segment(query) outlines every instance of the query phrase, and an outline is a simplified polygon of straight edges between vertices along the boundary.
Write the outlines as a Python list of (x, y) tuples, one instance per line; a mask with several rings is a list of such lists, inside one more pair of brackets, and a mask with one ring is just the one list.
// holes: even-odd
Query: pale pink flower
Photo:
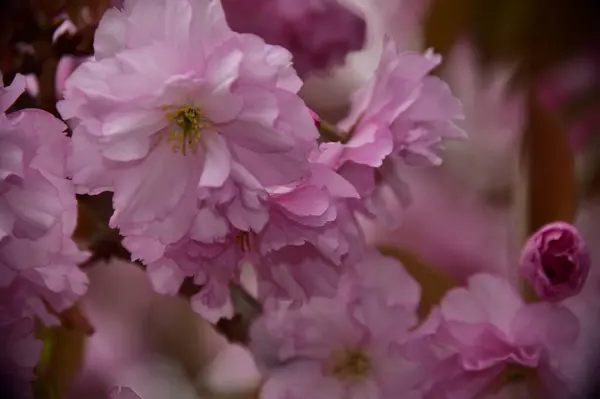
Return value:
[(411, 165), (438, 165), (442, 162), (437, 153), (443, 138), (459, 138), (464, 136), (464, 132), (455, 126), (454, 122), (463, 118), (461, 104), (452, 94), (446, 83), (428, 74), (441, 63), (441, 57), (429, 50), (424, 54), (409, 52), (399, 53), (395, 43), (390, 38), (385, 38), (384, 48), (379, 65), (370, 81), (353, 95), (353, 107), (348, 117), (338, 125), (343, 132), (349, 132), (349, 137), (345, 144), (329, 143), (327, 147), (342, 147), (343, 151), (338, 162), (350, 161), (375, 167), (381, 166), (384, 159), (390, 155), (398, 155)]
[[(22, 318), (14, 320), (7, 320), (5, 313), (0, 320), (0, 376), (2, 380), (0, 383), (7, 384), (10, 388), (10, 392), (16, 397), (25, 399), (33, 398), (32, 384), (36, 378), (35, 372), (35, 368), (41, 356), (43, 346), (42, 342), (36, 339), (35, 334), (35, 322), (33, 318)], [(7, 388), (4, 384), (1, 388), (5, 389)]]
[(584, 240), (575, 227), (565, 222), (554, 222), (541, 228), (528, 239), (522, 251), (520, 269), (521, 275), (527, 279), (541, 298), (545, 300), (560, 301), (578, 294), (582, 289), (589, 273), (591, 262), (590, 254)]
[[(206, 203), (223, 202), (225, 197), (236, 190), (249, 190), (254, 197), (270, 186), (289, 183), (308, 174), (307, 154), (314, 148), (317, 132), (308, 109), (296, 94), (302, 84), (290, 66), (290, 55), (285, 49), (266, 45), (256, 36), (236, 34), (228, 29), (219, 2), (176, 1), (125, 2), (123, 11), (114, 10), (103, 18), (104, 22), (119, 24), (121, 30), (115, 29), (109, 46), (108, 27), (96, 41), (106, 47), (96, 59), (82, 64), (67, 80), (64, 98), (57, 106), (64, 117), (72, 120), (74, 128), (73, 180), (81, 192), (114, 191), (114, 209), (111, 226), (118, 227), (123, 235), (160, 235), (161, 242), (166, 245), (179, 241), (189, 232), (198, 213)], [(139, 17), (144, 20), (143, 26), (153, 28), (140, 30)], [(251, 213), (262, 211), (252, 206)], [(240, 215), (227, 215), (229, 219)]]
[[(87, 290), (87, 276), (76, 266), (87, 258), (88, 254), (79, 250), (71, 238), (76, 223), (77, 207), (73, 185), (66, 177), (65, 161), (70, 150), (70, 143), (65, 134), (66, 125), (45, 111), (29, 109), (5, 115), (2, 111), (0, 118), (0, 295), (3, 299), (4, 311), (12, 313), (14, 320), (26, 316), (38, 316), (47, 324), (59, 323), (48, 311), (45, 304), (60, 312), (71, 306)], [(1, 90), (0, 102), (3, 112), (24, 91), (24, 77), (18, 75), (11, 86)]]
[[(327, 167), (315, 163), (311, 177), (292, 185), (269, 188), (267, 197), (254, 198), (243, 192), (239, 194), (234, 191), (225, 197), (227, 201), (203, 207), (198, 213), (188, 234), (178, 242), (166, 245), (159, 236), (131, 235), (125, 237), (124, 244), (136, 258), (144, 261), (154, 288), (160, 293), (173, 295), (177, 293), (185, 278), (189, 277), (203, 289), (191, 298), (193, 309), (213, 323), (222, 317), (232, 317), (233, 311), (229, 296), (229, 283), (239, 283), (240, 262), (251, 261), (258, 275), (258, 290), (260, 299), (288, 300), (299, 304), (314, 296), (334, 296), (343, 265), (343, 261), (350, 250), (351, 242), (358, 233), (354, 221), (338, 209), (338, 201), (359, 197), (352, 185)], [(251, 209), (260, 205), (269, 211), (264, 214)]]
[[(268, 399), (321, 398), (325, 399), (368, 398), (421, 398), (419, 387), (424, 377), (420, 365), (407, 359), (409, 332), (417, 320), (412, 305), (405, 306), (404, 301), (390, 303), (387, 290), (380, 292), (380, 283), (371, 279), (367, 286), (362, 286), (362, 281), (349, 276), (345, 278), (344, 287), (336, 297), (331, 299), (314, 298), (302, 307), (267, 310), (252, 327), (250, 348), (267, 379), (262, 388), (261, 398)], [(380, 272), (377, 262), (366, 260), (372, 268), (369, 272), (374, 275)], [(395, 288), (402, 291), (403, 285), (410, 277), (397, 280)], [(409, 303), (418, 302), (418, 298), (404, 298)]]
[(579, 320), (567, 308), (543, 302), (526, 305), (506, 279), (486, 274), (479, 274), (471, 277), (466, 288), (452, 289), (442, 300), (439, 312), (439, 323), (434, 342), (441, 360), (432, 370), (430, 380), (431, 387), (427, 399), (448, 398), (470, 399), (487, 392), (500, 382), (498, 378), (516, 367), (536, 369), (544, 397), (564, 398), (568, 389), (565, 378), (558, 370), (556, 360), (574, 344), (579, 333)]
[[(373, 197), (370, 212), (379, 214), (379, 219), (393, 221), (401, 209), (390, 212), (382, 212), (383, 207), (376, 211), (376, 204), (384, 203), (384, 191), (391, 191), (398, 199), (398, 204), (406, 206), (409, 195), (404, 184), (397, 178), (399, 162), (414, 166), (439, 165), (442, 161), (438, 154), (444, 138), (459, 138), (465, 135), (453, 122), (462, 118), (462, 107), (445, 83), (438, 78), (429, 74), (442, 60), (430, 50), (423, 54), (409, 52), (399, 53), (394, 42), (386, 37), (380, 63), (371, 80), (355, 93), (350, 115), (338, 125), (340, 131), (348, 135), (342, 142), (326, 143), (321, 146), (322, 153), (321, 158), (334, 168), (339, 169), (350, 163), (375, 168), (385, 167), (374, 178), (363, 199)], [(376, 184), (383, 184), (387, 189), (376, 189)], [(342, 172), (349, 180), (353, 179)]]
[(243, 0), (222, 0), (228, 22), (232, 29), (238, 32), (255, 34), (261, 37), (268, 43), (285, 47), (293, 54), (294, 67), (301, 76), (313, 71), (322, 71), (337, 65), (343, 64), (348, 53), (362, 49), (366, 38), (366, 24), (364, 19), (335, 0), (309, 0), (300, 2), (295, 0), (257, 0), (250, 2)]

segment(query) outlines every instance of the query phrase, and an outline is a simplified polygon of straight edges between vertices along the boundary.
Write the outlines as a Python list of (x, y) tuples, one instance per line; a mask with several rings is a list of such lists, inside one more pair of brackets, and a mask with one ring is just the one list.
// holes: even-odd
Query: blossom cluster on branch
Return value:
[[(334, 0), (273, 0), (251, 9), (241, 0), (128, 0), (104, 13), (94, 36), (94, 56), (81, 64), (67, 79), (57, 109), (73, 134), (66, 137), (66, 124), (44, 111), (33, 109), (4, 113), (26, 87), (22, 75), (0, 91), (0, 295), (3, 299), (0, 332), (11, 346), (5, 365), (29, 383), (42, 348), (33, 335), (34, 317), (51, 326), (87, 290), (86, 274), (78, 268), (88, 257), (71, 239), (76, 222), (76, 194), (112, 193), (114, 211), (109, 226), (118, 230), (133, 261), (142, 263), (155, 291), (175, 296), (185, 284), (195, 286), (189, 297), (192, 309), (214, 325), (238, 316), (242, 268), (249, 264), (257, 275), (256, 314), (248, 323), (247, 343), (266, 378), (260, 396), (265, 399), (444, 398), (470, 399), (497, 389), (516, 378), (528, 381), (548, 397), (567, 398), (568, 385), (557, 362), (578, 337), (578, 319), (559, 302), (580, 292), (587, 276), (590, 260), (584, 242), (573, 227), (561, 222), (542, 229), (525, 245), (521, 271), (540, 297), (534, 302), (522, 300), (516, 283), (506, 277), (482, 273), (471, 276), (466, 287), (452, 288), (426, 318), (419, 318), (421, 287), (396, 259), (385, 257), (367, 243), (360, 220), (366, 217), (394, 230), (402, 221), (402, 210), (411, 204), (410, 187), (402, 178), (405, 168), (441, 165), (443, 144), (448, 139), (465, 139), (465, 133), (455, 124), (463, 118), (462, 106), (444, 81), (431, 73), (443, 60), (432, 51), (403, 53), (391, 37), (384, 37), (382, 56), (372, 77), (354, 94), (349, 115), (334, 126), (319, 118), (299, 96), (304, 76), (340, 63), (350, 51), (361, 49), (365, 38), (365, 20)], [(136, 397), (132, 391), (116, 389), (113, 397)]]

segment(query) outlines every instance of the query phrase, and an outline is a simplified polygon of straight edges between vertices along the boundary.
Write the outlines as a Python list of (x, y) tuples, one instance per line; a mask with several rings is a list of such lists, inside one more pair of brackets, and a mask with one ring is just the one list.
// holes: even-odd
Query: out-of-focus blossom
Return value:
[(0, 323), (0, 374), (3, 383), (8, 383), (12, 393), (16, 395), (15, 397), (26, 399), (33, 397), (32, 392), (32, 384), (36, 377), (34, 370), (41, 356), (43, 343), (35, 338), (34, 329), (35, 323), (33, 318), (26, 317), (15, 320), (7, 320), (3, 313)]
[(110, 391), (109, 395), (109, 399), (141, 399), (139, 395), (134, 391), (130, 388), (126, 387), (115, 387)]
[(252, 33), (261, 37), (268, 43), (285, 47), (293, 54), (294, 67), (301, 76), (313, 71), (322, 71), (343, 63), (348, 53), (362, 49), (366, 36), (366, 24), (364, 19), (335, 0), (309, 0), (299, 2), (295, 0), (259, 0), (251, 2), (243, 0), (222, 0), (228, 22), (233, 30), (243, 33)]
[[(400, 204), (405, 204), (408, 196), (402, 183), (397, 180), (396, 160), (412, 166), (438, 165), (442, 162), (438, 154), (443, 138), (459, 138), (465, 135), (453, 122), (462, 118), (461, 105), (444, 82), (428, 73), (440, 63), (441, 58), (430, 51), (423, 54), (409, 52), (399, 53), (394, 42), (387, 38), (379, 66), (372, 79), (354, 95), (353, 106), (349, 116), (338, 125), (344, 136), (341, 142), (323, 143), (321, 158), (341, 172), (346, 164), (356, 164), (372, 168), (379, 168), (386, 162), (387, 166), (381, 173), (374, 175), (370, 183), (363, 178), (367, 192), (377, 197), (384, 191), (374, 189), (380, 183), (387, 184), (398, 197)], [(381, 219), (388, 222), (398, 218), (385, 212)], [(355, 178), (342, 172), (351, 182)], [(380, 199), (374, 198), (373, 203), (381, 203)], [(362, 168), (361, 174), (370, 173)], [(391, 213), (401, 213), (398, 208)]]
[(469, 278), (468, 288), (457, 288), (450, 291), (442, 300), (439, 313), (440, 319), (434, 342), (441, 360), (432, 370), (430, 379), (431, 389), (426, 397), (432, 399), (453, 397), (466, 399), (475, 397), (507, 383), (508, 379), (523, 378), (537, 378), (544, 398), (565, 398), (569, 388), (563, 375), (558, 371), (556, 359), (569, 350), (579, 335), (579, 323), (577, 317), (566, 308), (545, 302), (525, 304), (506, 279), (486, 274), (479, 274)]
[(3, 113), (25, 89), (25, 78), (18, 74), (11, 86), (0, 90), (0, 96), (0, 174), (0, 294), (3, 312), (12, 314), (15, 319), (25, 316), (38, 316), (48, 324), (58, 323), (57, 319), (48, 312), (46, 303), (56, 311), (62, 311), (69, 307), (86, 291), (87, 278), (77, 265), (87, 259), (87, 253), (80, 251), (70, 237), (75, 227), (77, 213), (74, 189), (70, 181), (66, 179), (66, 158), (70, 149), (70, 144), (65, 134), (65, 124), (45, 111), (30, 109), (7, 114)]
[(529, 282), (533, 287), (538, 295), (544, 300), (559, 301), (578, 294), (582, 289), (589, 273), (591, 261), (589, 252), (583, 239), (575, 227), (565, 222), (554, 222), (543, 227), (532, 235), (525, 244), (521, 257), (520, 272)]
[[(377, 257), (367, 260), (371, 270), (361, 267), (361, 273), (374, 274), (366, 286), (349, 275), (344, 281), (344, 286), (334, 299), (315, 298), (301, 308), (267, 311), (252, 327), (251, 349), (259, 365), (266, 372), (267, 379), (262, 389), (261, 398), (269, 399), (288, 398), (372, 398), (419, 397), (419, 386), (424, 377), (419, 365), (405, 357), (407, 341), (416, 318), (411, 304), (418, 301), (419, 292), (411, 288), (403, 301), (390, 302), (385, 288), (390, 282), (381, 283), (376, 276), (379, 271)], [(406, 274), (404, 279), (395, 281), (397, 290), (403, 290), (405, 281), (411, 286), (415, 284)]]
[(412, 50), (420, 50), (423, 39), (423, 35), (421, 30), (423, 18), (431, 3), (429, 0), (373, 0), (373, 6), (381, 19), (381, 23), (385, 29), (385, 31), (398, 45), (403, 51)]
[(450, 178), (463, 186), (466, 191), (489, 197), (503, 193), (509, 193), (512, 189), (518, 163), (519, 141), (525, 127), (525, 99), (523, 93), (512, 90), (511, 81), (514, 75), (514, 68), (510, 65), (495, 65), (486, 69), (478, 65), (476, 50), (469, 41), (463, 40), (455, 45), (454, 49), (447, 59), (441, 75), (461, 102), (465, 113), (465, 119), (457, 123), (467, 134), (470, 139), (462, 141), (453, 141), (448, 143), (444, 168)]

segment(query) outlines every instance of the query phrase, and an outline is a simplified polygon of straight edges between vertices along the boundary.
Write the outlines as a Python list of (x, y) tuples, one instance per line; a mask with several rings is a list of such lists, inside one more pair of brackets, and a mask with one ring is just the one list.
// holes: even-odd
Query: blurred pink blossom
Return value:
[(569, 389), (566, 378), (557, 368), (557, 359), (572, 348), (578, 337), (580, 327), (578, 318), (566, 308), (545, 302), (526, 304), (506, 279), (488, 274), (478, 274), (469, 278), (467, 287), (452, 289), (442, 300), (438, 315), (440, 323), (433, 342), (441, 361), (433, 368), (430, 379), (431, 389), (426, 398), (431, 399), (454, 397), (464, 399), (475, 398), (491, 389), (493, 384), (507, 381), (497, 381), (503, 374), (516, 366), (535, 369), (540, 380), (543, 397), (554, 398), (565, 398)]
[(303, 1), (291, 0), (222, 0), (228, 22), (232, 29), (238, 32), (255, 34), (261, 37), (269, 44), (280, 45), (289, 50), (293, 56), (294, 67), (301, 76), (313, 71), (323, 71), (334, 66), (343, 64), (348, 53), (362, 49), (366, 35), (366, 25), (364, 19), (335, 0), (307, 0)]
[(0, 176), (0, 294), (3, 312), (12, 314), (15, 319), (25, 316), (37, 316), (47, 324), (57, 324), (59, 320), (48, 312), (45, 302), (58, 312), (68, 309), (86, 291), (87, 277), (77, 266), (89, 256), (86, 252), (80, 251), (71, 238), (76, 223), (77, 211), (74, 189), (70, 181), (66, 179), (66, 158), (70, 150), (70, 143), (64, 132), (66, 127), (62, 122), (46, 112), (34, 109), (28, 109), (5, 115), (5, 111), (25, 89), (25, 78), (18, 74), (11, 86), (0, 90)]
[[(354, 278), (365, 273), (374, 275), (384, 270), (378, 269), (380, 256), (365, 257), (366, 264), (355, 277), (349, 276), (336, 297), (332, 299), (315, 298), (302, 307), (267, 311), (252, 327), (251, 348), (261, 368), (265, 371), (267, 379), (262, 388), (261, 398), (270, 399), (307, 397), (329, 399), (356, 397), (392, 398), (399, 397), (419, 397), (419, 384), (425, 379), (420, 367), (405, 356), (409, 330), (417, 322), (413, 304), (419, 302), (419, 291), (413, 289), (401, 300), (390, 302), (388, 298), (389, 292), (375, 276), (364, 287), (363, 280)], [(403, 278), (395, 281), (397, 290), (402, 290), (405, 283), (414, 286), (414, 281), (406, 274), (391, 272)], [(387, 260), (390, 272), (393, 267), (403, 268), (397, 261)]]

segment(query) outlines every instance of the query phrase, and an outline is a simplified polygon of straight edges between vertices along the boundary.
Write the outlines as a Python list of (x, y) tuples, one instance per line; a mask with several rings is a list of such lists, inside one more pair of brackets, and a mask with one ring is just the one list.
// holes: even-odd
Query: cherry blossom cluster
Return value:
[(86, 252), (80, 250), (71, 237), (76, 225), (77, 207), (73, 184), (66, 178), (68, 174), (66, 161), (72, 145), (65, 134), (66, 124), (45, 111), (34, 109), (5, 113), (25, 89), (25, 77), (18, 75), (11, 85), (0, 89), (0, 291), (0, 334), (2, 338), (0, 352), (0, 367), (4, 377), (7, 373), (16, 387), (26, 387), (34, 379), (33, 368), (37, 363), (41, 354), (42, 344), (36, 340), (34, 333), (35, 317), (46, 325), (59, 325), (57, 314), (71, 307), (87, 288), (87, 277), (77, 266), (89, 257)]
[[(396, 259), (385, 257), (367, 244), (359, 221), (365, 217), (395, 229), (412, 198), (402, 170), (410, 166), (440, 166), (444, 140), (466, 137), (455, 123), (463, 118), (462, 106), (444, 81), (431, 73), (442, 61), (433, 51), (401, 52), (392, 38), (385, 36), (381, 58), (371, 78), (354, 93), (349, 115), (334, 126), (320, 119), (300, 98), (304, 75), (340, 63), (350, 51), (360, 49), (365, 39), (365, 20), (334, 1), (261, 1), (262, 6), (248, 9), (247, 2), (230, 0), (129, 0), (105, 13), (95, 34), (94, 57), (82, 63), (67, 79), (57, 109), (73, 133), (67, 138), (65, 123), (40, 109), (5, 113), (25, 87), (21, 76), (0, 92), (0, 295), (3, 299), (0, 332), (12, 346), (6, 364), (19, 364), (24, 382), (29, 382), (42, 345), (33, 336), (34, 316), (49, 325), (58, 322), (56, 315), (68, 308), (86, 291), (86, 275), (76, 266), (88, 257), (71, 239), (76, 221), (76, 194), (113, 193), (113, 213), (109, 226), (118, 230), (133, 260), (141, 261), (156, 292), (175, 296), (186, 282), (199, 288), (190, 299), (193, 310), (213, 324), (236, 313), (229, 287), (242, 284), (242, 266), (253, 267), (263, 312), (251, 327), (249, 347), (266, 378), (261, 399), (425, 398), (477, 398), (517, 378), (534, 380), (547, 397), (567, 398), (568, 385), (558, 363), (578, 337), (578, 320), (560, 301), (580, 292), (589, 270), (590, 257), (578, 232), (566, 223), (551, 224), (532, 236), (524, 249), (520, 267), (522, 277), (530, 282), (540, 301), (524, 301), (515, 283), (504, 276), (479, 273), (470, 277), (465, 287), (455, 287), (426, 315), (421, 310), (421, 287)], [(136, 397), (132, 391), (116, 389), (114, 397)], [(255, 19), (245, 16), (259, 9)]]

